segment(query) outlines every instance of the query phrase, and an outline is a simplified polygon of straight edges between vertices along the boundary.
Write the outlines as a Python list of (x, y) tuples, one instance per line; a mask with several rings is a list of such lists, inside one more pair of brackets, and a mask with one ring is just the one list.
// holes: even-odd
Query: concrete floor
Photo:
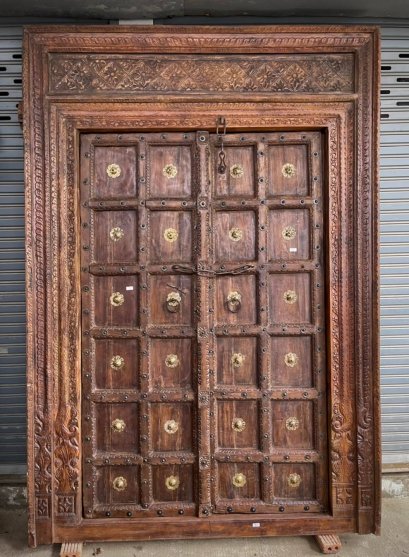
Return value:
[[(301, 557), (316, 556), (320, 554), (313, 539), (306, 537), (282, 538), (272, 538), (196, 541), (158, 542), (98, 543), (84, 544), (83, 557), (89, 557), (156, 557), (218, 557)], [(350, 535), (341, 535), (343, 547), (339, 555), (343, 557), (409, 557), (409, 498), (391, 498), (383, 500), (383, 532), (381, 537)], [(26, 547), (26, 515), (24, 510), (20, 508), (0, 510), (0, 557), (28, 556), (45, 557), (59, 557), (59, 546), (43, 546), (33, 550)]]

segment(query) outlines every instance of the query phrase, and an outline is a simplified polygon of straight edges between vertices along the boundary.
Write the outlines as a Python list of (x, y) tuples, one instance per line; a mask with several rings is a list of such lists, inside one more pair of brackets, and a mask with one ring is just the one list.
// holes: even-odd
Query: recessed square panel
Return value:
[(292, 210), (281, 210), (269, 210), (269, 217), (268, 248), (268, 256), (270, 260), (306, 260), (310, 258), (310, 220), (309, 211), (305, 209), (301, 210), (296, 209)]
[(258, 449), (259, 445), (258, 414), (258, 405), (257, 401), (219, 401), (217, 405), (218, 443), (218, 448), (245, 449)]
[(91, 196), (95, 198), (118, 199), (133, 197), (137, 196), (137, 150), (136, 146), (111, 147), (97, 146), (94, 153), (94, 163)]
[(137, 403), (125, 403), (121, 404), (113, 403), (98, 403), (94, 405), (95, 421), (95, 431), (96, 447), (97, 451), (105, 452), (126, 453), (134, 453), (138, 452), (139, 436), (139, 430), (138, 407)]
[[(95, 378), (95, 384), (97, 389), (122, 389), (137, 388), (139, 383), (139, 362), (138, 339), (128, 339), (124, 340), (118, 339), (94, 340), (95, 346), (95, 362), (93, 371)], [(87, 369), (89, 357), (84, 356), (83, 361), (83, 370)]]
[(267, 149), (268, 180), (267, 187), (267, 194), (269, 197), (278, 196), (305, 196), (309, 194), (309, 189), (308, 152), (307, 145), (303, 144), (293, 145), (287, 143), (282, 145), (270, 145)]
[(137, 257), (137, 214), (133, 211), (94, 211), (92, 218), (93, 222), (92, 241), (92, 260), (96, 262), (135, 262)]
[(174, 402), (170, 403), (151, 403), (151, 436), (152, 450), (161, 452), (170, 451), (192, 451), (192, 431), (193, 423), (192, 408), (190, 403), (181, 403)]
[(252, 211), (219, 211), (215, 213), (214, 222), (214, 229), (216, 261), (247, 261), (256, 259), (256, 214)]
[(107, 327), (112, 326), (137, 327), (139, 306), (138, 297), (138, 276), (93, 276), (94, 294), (94, 317), (96, 326)]
[(309, 273), (285, 273), (281, 274), (275, 273), (269, 275), (269, 297), (270, 319), (272, 324), (280, 324), (284, 323), (291, 324), (304, 324), (311, 323), (311, 278)]
[(272, 468), (273, 480), (274, 498), (280, 500), (284, 499), (301, 500), (316, 500), (316, 494), (315, 469), (315, 464), (294, 463), (290, 464), (273, 464)]
[(96, 486), (96, 505), (100, 504), (105, 505), (112, 505), (128, 503), (129, 504), (140, 504), (140, 493), (139, 489), (140, 481), (140, 470), (138, 466), (131, 466), (103, 466), (95, 468)]
[(312, 344), (310, 336), (278, 336), (271, 338), (271, 365), (272, 383), (274, 387), (278, 386), (299, 387), (312, 387), (313, 383), (312, 368)]
[(273, 446), (298, 449), (314, 449), (314, 410), (312, 401), (272, 401)]
[(221, 499), (239, 500), (242, 499), (260, 499), (260, 465), (253, 463), (217, 463), (218, 473), (218, 494)]
[(160, 338), (154, 338), (150, 340), (150, 355), (149, 359), (150, 373), (153, 388), (168, 388), (177, 387), (181, 388), (192, 387), (193, 351), (192, 344), (192, 340), (187, 338), (174, 338), (168, 339)]
[(216, 297), (215, 306), (216, 320), (217, 324), (241, 325), (242, 324), (255, 324), (257, 321), (257, 299), (256, 280), (254, 275), (242, 275), (238, 276), (224, 276), (216, 278)]
[(151, 320), (151, 324), (186, 325), (193, 325), (192, 305), (193, 285), (193, 280), (191, 276), (181, 275), (151, 275), (149, 279), (150, 288), (149, 295), (149, 300)]
[(188, 464), (182, 465), (175, 464), (173, 465), (152, 466), (152, 478), (153, 498), (155, 502), (184, 502), (188, 503), (193, 502), (193, 466)]
[(253, 337), (218, 337), (216, 342), (217, 364), (217, 380), (219, 384), (228, 385), (249, 385), (256, 386), (258, 383), (258, 377), (257, 338)]
[(227, 146), (224, 148), (226, 168), (226, 172), (222, 174), (218, 172), (217, 168), (219, 164), (219, 153), (220, 149), (217, 145), (214, 150), (214, 154), (215, 160), (214, 164), (215, 172), (214, 176), (215, 184), (216, 197), (223, 197), (227, 196), (238, 197), (253, 197), (255, 194), (255, 169), (254, 158), (255, 148), (250, 146), (246, 147), (238, 146)]
[(152, 211), (150, 214), (150, 263), (190, 262), (192, 258), (192, 214), (188, 211)]
[(148, 147), (149, 180), (148, 185), (149, 196), (153, 198), (187, 198), (191, 196), (192, 174), (192, 154), (191, 147), (187, 145), (157, 145)]

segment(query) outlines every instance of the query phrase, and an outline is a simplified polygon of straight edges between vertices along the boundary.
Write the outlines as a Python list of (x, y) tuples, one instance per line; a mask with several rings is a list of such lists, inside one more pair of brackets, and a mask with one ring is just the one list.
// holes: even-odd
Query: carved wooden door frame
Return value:
[[(27, 27), (24, 45), (24, 134), (26, 153), (26, 233), (28, 348), (28, 461), (29, 537), (30, 545), (81, 540), (216, 537), (354, 532), (379, 534), (380, 520), (379, 359), (378, 354), (378, 179), (377, 156), (378, 141), (379, 35), (374, 27), (130, 27), (46, 27)], [(81, 132), (111, 131), (214, 130), (218, 115), (227, 117), (231, 131), (252, 130), (320, 130), (325, 132), (328, 225), (326, 229), (328, 356), (330, 514), (299, 515), (288, 520), (282, 515), (256, 516), (259, 527), (253, 528), (252, 517), (165, 518), (116, 520), (83, 518), (81, 487), (80, 429), (81, 389), (79, 243), (79, 144)]]

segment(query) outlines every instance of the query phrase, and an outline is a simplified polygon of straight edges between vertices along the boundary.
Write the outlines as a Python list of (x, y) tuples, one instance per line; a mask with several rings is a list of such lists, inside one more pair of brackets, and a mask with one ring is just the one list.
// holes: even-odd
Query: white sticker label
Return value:
[(135, 288), (133, 286), (126, 286), (126, 291), (131, 291)]
[(256, 523), (252, 523), (252, 527), (255, 528), (256, 528), (260, 527), (260, 523), (258, 522), (254, 522)]
[(297, 252), (298, 250), (296, 249), (298, 248), (293, 247), (289, 248), (289, 251), (292, 252)]

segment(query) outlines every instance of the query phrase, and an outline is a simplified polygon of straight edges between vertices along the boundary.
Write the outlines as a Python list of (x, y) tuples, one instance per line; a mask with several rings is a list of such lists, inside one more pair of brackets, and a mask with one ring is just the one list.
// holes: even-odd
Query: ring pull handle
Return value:
[(180, 311), (181, 301), (181, 296), (179, 292), (171, 292), (167, 295), (166, 304), (167, 310), (172, 313), (176, 313)]
[(227, 299), (227, 306), (229, 311), (233, 313), (237, 313), (240, 310), (241, 306), (242, 298), (240, 293), (236, 291), (233, 291), (228, 294)]

